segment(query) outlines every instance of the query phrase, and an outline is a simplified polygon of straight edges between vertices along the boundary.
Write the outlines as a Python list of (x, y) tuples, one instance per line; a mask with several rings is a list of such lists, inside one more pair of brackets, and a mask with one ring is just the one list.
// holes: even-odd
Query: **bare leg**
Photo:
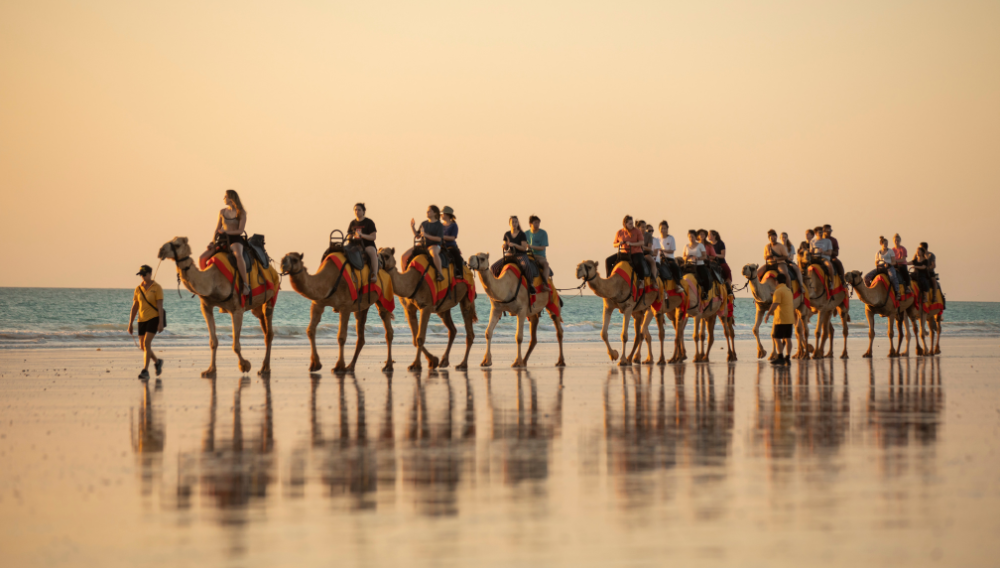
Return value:
[(242, 294), (245, 295), (250, 292), (250, 288), (247, 273), (247, 268), (243, 256), (243, 246), (240, 244), (231, 244), (230, 247), (236, 259), (237, 264), (241, 279), (243, 283), (243, 289)]
[(243, 316), (244, 314), (241, 310), (237, 309), (232, 312), (233, 344), (233, 352), (237, 355), (239, 362), (239, 369), (245, 374), (251, 370), (251, 363), (242, 357), (240, 339)]
[(321, 320), (325, 307), (314, 302), (311, 306), (310, 315), (310, 321), (307, 328), (307, 336), (310, 342), (311, 350), (310, 366), (309, 368), (310, 372), (315, 372), (323, 368), (318, 353), (316, 341), (316, 336), (317, 328)]
[(148, 370), (149, 364), (151, 360), (155, 365), (157, 359), (151, 348), (151, 344), (155, 335), (154, 333), (146, 333), (139, 339), (144, 352), (144, 370)]
[(216, 355), (218, 344), (218, 340), (216, 330), (213, 308), (203, 301), (201, 303), (201, 311), (208, 327), (210, 344), (211, 358), (209, 367), (200, 374), (204, 378), (214, 378), (216, 374)]
[(369, 257), (371, 269), (369, 282), (373, 283), (377, 282), (378, 270), (378, 266), (377, 252), (374, 246), (370, 246), (365, 247), (365, 251)]
[(429, 246), (428, 249), (430, 253), (435, 266), (437, 273), (437, 280), (443, 280), (444, 276), (442, 270), (440, 256), (440, 248), (437, 246)]

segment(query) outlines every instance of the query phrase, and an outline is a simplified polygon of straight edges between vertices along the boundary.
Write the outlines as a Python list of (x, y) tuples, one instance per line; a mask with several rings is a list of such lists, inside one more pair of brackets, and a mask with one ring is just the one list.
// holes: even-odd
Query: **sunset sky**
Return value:
[[(768, 228), (789, 231), (797, 244), (808, 226), (832, 223), (846, 269), (872, 269), (878, 236), (900, 232), (911, 253), (919, 241), (929, 241), (950, 299), (1000, 301), (995, 222), (1000, 208), (1000, 1), (813, 2), (176, 2), (7, 0), (0, 3), (0, 250), (0, 286), (132, 287), (139, 264), (155, 265), (158, 247), (175, 235), (189, 236), (200, 251), (210, 239), (226, 188), (239, 190), (249, 214), (248, 233), (265, 233), (271, 256), (305, 251), (308, 268), (315, 269), (331, 229), (347, 227), (353, 202), (364, 201), (378, 226), (378, 246), (410, 246), (409, 218), (421, 219), (428, 204), (451, 205), (457, 213), (465, 256), (484, 250), (496, 259), (509, 214), (539, 215), (549, 233), (557, 286), (576, 286), (574, 268), (580, 260), (605, 258), (624, 213), (655, 222), (667, 218), (679, 242), (688, 228), (716, 228), (726, 241), (734, 274), (747, 262), (760, 262)], [(173, 286), (174, 264), (164, 262), (158, 280)]]

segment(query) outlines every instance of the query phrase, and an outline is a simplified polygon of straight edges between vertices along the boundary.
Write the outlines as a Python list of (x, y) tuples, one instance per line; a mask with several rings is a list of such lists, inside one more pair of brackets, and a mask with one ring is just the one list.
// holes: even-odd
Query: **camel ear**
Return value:
[(390, 255), (394, 255), (395, 254), (395, 250), (394, 247), (388, 247), (387, 250)]
[(187, 237), (179, 237), (178, 239), (181, 245), (182, 244), (188, 244), (189, 241)]

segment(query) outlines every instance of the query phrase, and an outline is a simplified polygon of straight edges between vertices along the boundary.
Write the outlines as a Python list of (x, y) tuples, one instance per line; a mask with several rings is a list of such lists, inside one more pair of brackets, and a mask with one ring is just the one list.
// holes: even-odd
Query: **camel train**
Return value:
[[(187, 237), (175, 237), (160, 248), (158, 257), (175, 261), (179, 282), (199, 298), (209, 334), (211, 361), (202, 377), (215, 377), (217, 342), (214, 309), (232, 315), (233, 347), (241, 372), (249, 372), (252, 364), (241, 356), (240, 339), (244, 313), (249, 312), (259, 319), (266, 348), (259, 374), (270, 372), (270, 354), (274, 336), (273, 317), (282, 276), (288, 276), (292, 289), (313, 303), (307, 331), (311, 352), (309, 371), (322, 369), (315, 333), (327, 306), (339, 314), (338, 357), (332, 373), (353, 372), (364, 343), (369, 308), (375, 307), (385, 329), (386, 355), (383, 371), (392, 371), (393, 312), (396, 298), (401, 302), (417, 353), (409, 369), (421, 370), (423, 357), (430, 369), (448, 368), (457, 329), (450, 310), (458, 305), (465, 329), (465, 350), (456, 369), (467, 369), (477, 321), (475, 276), (479, 279), (492, 308), (486, 330), (486, 352), (480, 366), (492, 366), (491, 346), (495, 328), (504, 313), (516, 318), (516, 354), (512, 367), (525, 367), (537, 343), (537, 332), (543, 310), (554, 324), (559, 351), (556, 366), (565, 366), (561, 302), (546, 265), (537, 265), (536, 275), (527, 274), (522, 264), (507, 260), (490, 265), (488, 253), (473, 254), (465, 264), (459, 256), (443, 263), (440, 279), (435, 261), (425, 248), (415, 247), (396, 264), (396, 249), (388, 247), (377, 249), (377, 274), (373, 277), (366, 253), (348, 242), (333, 243), (323, 255), (316, 273), (309, 273), (302, 253), (289, 252), (280, 260), (280, 275), (261, 246), (242, 250), (250, 293), (242, 293), (243, 269), (229, 251), (221, 250), (194, 262)], [(709, 362), (717, 321), (721, 323), (727, 343), (727, 362), (736, 361), (732, 285), (720, 277), (705, 283), (691, 266), (675, 271), (661, 269), (651, 276), (637, 271), (638, 265), (624, 257), (614, 264), (607, 278), (600, 276), (598, 262), (586, 259), (577, 266), (576, 277), (604, 302), (600, 336), (611, 360), (621, 366), (653, 364), (654, 352), (649, 326), (656, 321), (660, 346), (658, 365), (682, 363), (687, 359), (685, 332), (688, 320), (693, 319), (694, 362)], [(860, 271), (847, 272), (843, 278), (824, 269), (820, 261), (804, 254), (799, 263), (804, 285), (793, 279), (796, 343), (794, 358), (833, 358), (834, 342), (833, 316), (840, 316), (843, 333), (842, 358), (847, 358), (848, 287), (863, 301), (869, 328), (869, 349), (863, 356), (871, 358), (875, 315), (888, 318), (889, 357), (908, 357), (912, 330), (917, 355), (939, 355), (944, 300), (938, 287), (927, 297), (914, 280), (896, 296), (887, 273), (880, 272), (868, 283)], [(777, 285), (777, 270), (747, 263), (742, 272), (757, 309), (752, 331), (757, 344), (757, 358), (767, 357), (758, 332)], [(430, 316), (435, 314), (448, 330), (448, 344), (439, 358), (425, 346)], [(615, 309), (623, 316), (620, 349), (613, 348), (607, 332)], [(356, 344), (350, 362), (344, 358), (350, 315), (356, 319)], [(664, 355), (667, 319), (675, 332), (670, 359)], [(522, 353), (525, 320), (529, 323), (530, 342)], [(809, 322), (816, 315), (815, 341), (809, 341)], [(628, 346), (631, 325), (636, 333), (632, 347)], [(647, 358), (641, 359), (643, 343), (647, 348)]]

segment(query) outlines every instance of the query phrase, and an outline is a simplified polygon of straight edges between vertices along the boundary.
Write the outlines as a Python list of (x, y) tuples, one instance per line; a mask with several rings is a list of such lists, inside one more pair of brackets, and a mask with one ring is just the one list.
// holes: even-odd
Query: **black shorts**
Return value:
[(774, 324), (772, 331), (772, 339), (790, 339), (792, 336), (793, 324)]
[(144, 322), (139, 322), (138, 333), (140, 336), (149, 333), (156, 334), (158, 331), (159, 321), (159, 317), (155, 317), (151, 319)]

